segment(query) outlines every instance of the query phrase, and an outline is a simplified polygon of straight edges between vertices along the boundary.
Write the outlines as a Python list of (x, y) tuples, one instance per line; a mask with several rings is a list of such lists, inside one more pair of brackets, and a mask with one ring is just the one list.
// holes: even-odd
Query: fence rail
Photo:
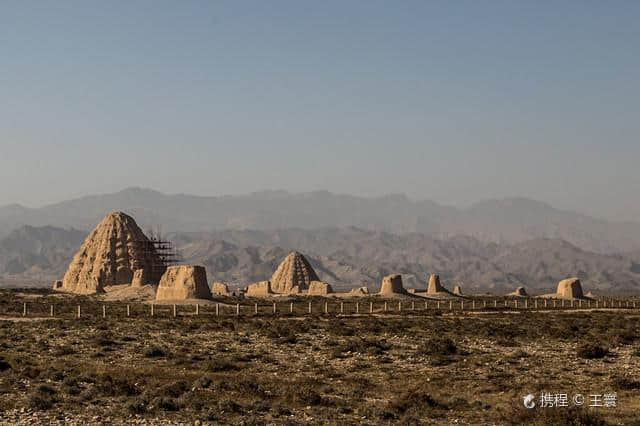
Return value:
[(640, 305), (638, 300), (603, 299), (595, 300), (573, 300), (528, 298), (517, 300), (484, 299), (480, 300), (454, 300), (396, 301), (390, 300), (364, 301), (294, 301), (266, 303), (224, 303), (187, 305), (147, 304), (138, 303), (124, 304), (120, 302), (92, 302), (81, 304), (55, 304), (36, 302), (4, 303), (0, 316), (34, 318), (97, 318), (162, 317), (207, 316), (222, 317), (326, 315), (341, 316), (384, 314), (404, 314), (408, 315), (431, 311), (447, 313), (460, 312), (529, 311), (542, 311), (592, 309), (638, 309)]

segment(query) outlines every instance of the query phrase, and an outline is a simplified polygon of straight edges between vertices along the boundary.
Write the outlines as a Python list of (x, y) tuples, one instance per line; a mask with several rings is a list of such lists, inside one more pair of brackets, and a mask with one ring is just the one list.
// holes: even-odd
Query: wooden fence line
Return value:
[[(481, 304), (476, 300), (450, 300), (444, 305), (438, 300), (426, 300), (423, 309), (413, 301), (398, 301), (396, 306), (390, 305), (388, 299), (377, 302), (369, 301), (368, 314), (381, 313), (409, 313), (433, 311), (452, 312), (512, 311), (541, 311), (591, 309), (639, 309), (639, 300), (621, 300), (617, 299), (579, 300), (551, 299), (551, 304), (547, 299), (527, 298), (525, 299), (504, 300), (503, 307), (499, 307), (498, 299), (493, 299), (493, 307), (489, 309), (486, 298)], [(230, 316), (251, 315), (251, 304), (225, 304), (216, 303), (214, 312), (206, 309), (206, 305), (158, 305), (152, 302), (149, 306), (149, 317), (157, 316), (160, 311), (164, 313), (168, 312), (170, 317), (177, 318), (181, 315), (203, 315)], [(79, 318), (96, 316), (95, 310), (90, 308), (97, 306), (101, 307), (100, 316), (105, 319), (111, 316), (120, 317), (144, 316), (144, 304), (133, 305), (139, 309), (133, 310), (131, 304), (121, 305), (114, 303), (97, 303), (83, 307), (77, 304), (73, 317)], [(320, 314), (329, 315), (361, 315), (360, 301), (350, 302), (341, 301), (332, 303), (324, 300), (322, 309), (314, 310), (314, 303), (309, 300), (306, 315)], [(270, 305), (253, 303), (253, 316), (264, 315), (280, 316), (305, 314), (304, 302), (287, 302), (289, 309), (284, 308), (276, 301)], [(22, 302), (22, 317), (42, 317), (48, 316), (52, 318), (63, 318), (65, 313), (60, 310), (60, 305), (31, 302)], [(12, 312), (5, 312), (0, 314), (7, 316)], [(223, 312), (223, 305), (227, 313)], [(20, 310), (14, 312), (19, 315)]]

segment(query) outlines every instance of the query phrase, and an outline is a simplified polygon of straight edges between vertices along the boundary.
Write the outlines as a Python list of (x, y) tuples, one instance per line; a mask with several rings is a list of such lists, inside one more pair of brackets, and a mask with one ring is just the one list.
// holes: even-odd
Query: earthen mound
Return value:
[(348, 294), (354, 296), (367, 296), (371, 293), (369, 293), (369, 289), (366, 287), (360, 287), (351, 289)]
[(524, 297), (528, 296), (528, 295), (525, 288), (523, 287), (518, 287), (515, 291), (508, 294), (507, 295), (507, 296), (511, 296)]
[(309, 286), (307, 294), (310, 296), (318, 295), (317, 296), (327, 295), (333, 293), (333, 290), (330, 284), (324, 282), (318, 281), (312, 281)]
[(457, 285), (454, 287), (453, 294), (459, 296), (463, 296), (464, 294), (460, 285)]
[(584, 298), (583, 290), (582, 289), (580, 280), (574, 277), (572, 278), (566, 279), (559, 282), (557, 290), (556, 297), (561, 298), (567, 299), (580, 298)]
[(139, 287), (150, 284), (156, 284), (158, 280), (156, 276), (158, 274), (153, 274), (150, 268), (143, 268), (135, 271), (132, 278), (131, 285), (134, 287)]
[(265, 297), (269, 296), (273, 294), (270, 281), (264, 281), (251, 284), (247, 287), (245, 296), (249, 297)]
[(404, 289), (402, 281), (402, 276), (398, 274), (386, 276), (383, 279), (379, 294), (382, 295), (406, 294), (406, 290)]
[(212, 288), (211, 290), (212, 294), (217, 295), (228, 296), (231, 294), (228, 287), (226, 283), (220, 282), (215, 282), (212, 284)]
[(274, 273), (271, 279), (271, 289), (274, 293), (289, 294), (299, 293), (308, 290), (309, 286), (312, 281), (320, 281), (316, 273), (306, 258), (301, 253), (294, 251), (287, 256), (280, 264)]
[(427, 293), (433, 295), (444, 292), (448, 292), (447, 291), (441, 284), (439, 275), (433, 274), (431, 275), (430, 275), (428, 284)]
[(74, 256), (64, 276), (62, 285), (58, 290), (82, 294), (90, 294), (103, 292), (105, 286), (128, 284), (132, 283), (135, 272), (141, 269), (148, 270), (147, 280), (151, 283), (157, 283), (164, 270), (163, 263), (154, 250), (153, 245), (131, 217), (121, 212), (112, 212), (105, 217), (84, 241), (79, 250)]
[(212, 299), (211, 293), (208, 285), (205, 268), (203, 266), (183, 265), (169, 266), (160, 280), (157, 291), (156, 300), (175, 300), (198, 299)]

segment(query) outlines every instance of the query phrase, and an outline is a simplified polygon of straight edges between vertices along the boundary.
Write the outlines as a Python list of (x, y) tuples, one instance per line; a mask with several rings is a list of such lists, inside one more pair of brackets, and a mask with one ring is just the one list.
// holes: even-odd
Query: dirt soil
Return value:
[[(124, 316), (124, 304), (109, 305), (107, 319), (101, 317), (103, 301), (85, 297), (57, 298), (44, 291), (28, 292), (0, 291), (0, 424), (14, 425), (51, 424), (243, 424), (308, 424), (373, 425), (384, 424), (571, 425), (640, 424), (640, 313), (634, 310), (508, 313), (494, 310), (490, 315), (423, 311), (367, 315), (312, 314), (272, 315), (269, 304), (260, 307), (260, 314), (235, 317), (232, 308), (217, 318), (211, 306), (203, 306), (198, 317), (184, 306), (175, 319), (169, 306), (158, 306), (154, 318), (148, 315), (149, 307), (141, 304), (131, 305), (131, 317)], [(567, 394), (570, 407), (540, 408), (540, 393)], [(616, 394), (616, 407), (589, 407), (589, 395)], [(574, 407), (571, 397), (579, 393), (588, 398), (584, 406)], [(533, 393), (536, 408), (525, 409), (522, 397)], [(50, 302), (55, 302), (60, 318), (48, 318)], [(23, 300), (31, 303), (28, 319), (21, 318)], [(77, 304), (83, 304), (83, 315), (79, 320), (72, 315)]]

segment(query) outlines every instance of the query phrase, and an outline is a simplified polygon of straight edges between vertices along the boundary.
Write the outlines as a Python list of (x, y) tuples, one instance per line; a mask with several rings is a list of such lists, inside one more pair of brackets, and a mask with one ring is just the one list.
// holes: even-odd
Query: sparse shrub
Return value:
[(618, 333), (616, 337), (616, 343), (619, 345), (630, 345), (634, 344), (637, 339), (637, 335), (633, 330), (625, 329)]
[(11, 364), (4, 359), (0, 357), (0, 372), (3, 372), (12, 368)]
[(232, 400), (228, 399), (223, 399), (218, 402), (218, 410), (225, 413), (239, 413), (242, 407), (239, 404)]
[(151, 347), (147, 347), (144, 351), (144, 356), (148, 358), (158, 358), (167, 357), (167, 350), (159, 346), (149, 346)]
[(43, 411), (48, 410), (52, 408), (54, 404), (54, 402), (51, 396), (47, 394), (43, 394), (38, 392), (34, 392), (29, 396), (28, 401), (28, 405), (31, 409), (36, 410)]
[(388, 351), (391, 347), (386, 341), (373, 338), (363, 338), (359, 337), (350, 339), (336, 347), (333, 352), (334, 357), (339, 358), (343, 357), (348, 353), (357, 353), (375, 355), (382, 355)]
[(48, 410), (53, 407), (55, 401), (53, 397), (56, 393), (56, 390), (51, 387), (47, 385), (41, 384), (32, 392), (28, 398), (28, 405), (31, 409), (45, 411), (43, 410)]
[(417, 354), (422, 355), (432, 355), (447, 356), (456, 354), (458, 351), (458, 349), (455, 342), (449, 338), (434, 338), (423, 344), (417, 349)]
[(98, 385), (98, 389), (103, 395), (110, 396), (132, 396), (137, 395), (140, 393), (133, 382), (132, 378), (124, 376), (125, 377), (117, 377), (107, 374), (108, 375), (101, 376), (97, 384)]
[(132, 414), (144, 414), (147, 410), (147, 406), (145, 402), (141, 399), (137, 398), (127, 404), (127, 411), (131, 413)]
[(158, 398), (154, 399), (152, 404), (156, 407), (166, 411), (179, 411), (179, 406), (175, 398), (161, 397)]
[(40, 376), (41, 372), (41, 370), (35, 367), (31, 366), (25, 366), (27, 367), (23, 368), (21, 372), (23, 376), (28, 378), (31, 379), (36, 379)]
[(573, 407), (554, 409), (539, 409), (529, 410), (519, 407), (513, 409), (512, 416), (504, 420), (506, 423), (515, 425), (546, 426), (552, 425), (557, 426), (606, 426), (607, 422), (597, 412), (583, 408)]
[(413, 412), (421, 412), (425, 410), (433, 411), (434, 410), (447, 410), (448, 406), (432, 397), (431, 393), (421, 385), (409, 389), (390, 401), (387, 408), (390, 413), (392, 413), (394, 418), (398, 416), (409, 414)]
[(615, 389), (622, 390), (636, 390), (640, 389), (640, 381), (635, 380), (628, 377), (622, 376), (617, 376), (612, 379), (612, 384)]
[(600, 345), (592, 343), (587, 343), (578, 347), (577, 352), (577, 357), (585, 359), (601, 359), (610, 354), (609, 350)]
[(171, 383), (162, 387), (159, 392), (160, 395), (170, 397), (176, 398), (180, 396), (188, 390), (189, 386), (186, 381), (177, 381), (172, 383)]
[(211, 372), (215, 372), (236, 371), (242, 369), (242, 366), (236, 363), (228, 357), (218, 357), (208, 361), (205, 365), (205, 369)]
[(205, 389), (209, 388), (212, 384), (213, 382), (211, 378), (204, 376), (198, 379), (194, 382), (194, 386), (197, 388)]
[(53, 351), (54, 355), (60, 357), (75, 354), (76, 350), (70, 345), (64, 345), (58, 347)]
[(98, 336), (95, 341), (97, 345), (104, 348), (109, 347), (116, 345), (116, 342), (112, 339), (110, 335), (106, 334), (101, 334), (103, 335)]
[(52, 395), (56, 394), (56, 390), (53, 388), (45, 384), (41, 384), (36, 387), (36, 392), (43, 394)]

